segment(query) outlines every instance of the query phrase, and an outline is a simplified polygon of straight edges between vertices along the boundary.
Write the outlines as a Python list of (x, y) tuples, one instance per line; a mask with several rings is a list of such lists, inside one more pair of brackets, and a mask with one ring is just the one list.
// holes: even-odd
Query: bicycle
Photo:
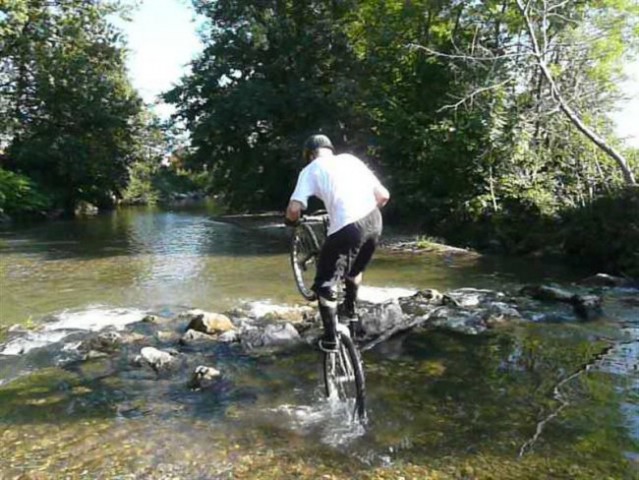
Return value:
[[(348, 327), (337, 320), (337, 348), (329, 350), (322, 348), (320, 340), (319, 347), (323, 354), (323, 372), (325, 391), (327, 398), (336, 398), (347, 404), (353, 403), (353, 418), (357, 417), (362, 422), (366, 422), (365, 397), (365, 380), (361, 356), (353, 340), (354, 336), (355, 324), (351, 321)], [(294, 228), (291, 240), (290, 257), (294, 277), (298, 290), (306, 300), (313, 301), (318, 297), (311, 288), (313, 282), (322, 245), (326, 239), (329, 221), (326, 214), (321, 213), (311, 216), (304, 216)]]
[(311, 288), (315, 275), (321, 247), (326, 238), (328, 229), (328, 215), (319, 211), (318, 214), (311, 216), (303, 216), (294, 230), (291, 240), (290, 259), (296, 285), (299, 291), (304, 298), (309, 301), (316, 301), (316, 294)]

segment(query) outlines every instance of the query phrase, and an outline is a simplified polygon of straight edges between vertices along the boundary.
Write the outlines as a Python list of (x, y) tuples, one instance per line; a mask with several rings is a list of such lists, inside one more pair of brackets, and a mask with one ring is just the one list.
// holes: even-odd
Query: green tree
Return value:
[(127, 79), (125, 65), (125, 52), (120, 33), (109, 21), (109, 16), (122, 12), (120, 2), (69, 0), (47, 1), (43, 0), (17, 1), (7, 0), (5, 5), (3, 26), (0, 35), (2, 42), (2, 89), (1, 118), (2, 138), (8, 145), (8, 167), (32, 178), (53, 196), (57, 205), (72, 214), (78, 201), (85, 201), (104, 207), (110, 206), (126, 184), (129, 165), (133, 158), (136, 131), (141, 102)]
[(344, 30), (344, 24), (356, 2), (294, 1), (278, 0), (255, 2), (244, 0), (211, 2), (196, 0), (192, 2), (199, 14), (206, 18), (203, 53), (193, 62), (191, 75), (184, 78), (180, 85), (166, 95), (167, 100), (177, 105), (179, 118), (184, 120), (191, 134), (193, 153), (190, 162), (210, 172), (213, 192), (223, 194), (227, 203), (234, 208), (281, 208), (300, 168), (300, 146), (307, 134), (320, 130), (332, 135), (338, 144), (347, 141), (360, 127), (352, 102), (357, 92), (358, 66)]

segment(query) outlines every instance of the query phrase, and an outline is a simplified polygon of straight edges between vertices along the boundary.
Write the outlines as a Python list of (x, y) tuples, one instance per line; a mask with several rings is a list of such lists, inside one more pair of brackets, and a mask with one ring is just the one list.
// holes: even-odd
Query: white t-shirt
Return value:
[(300, 202), (306, 210), (309, 196), (315, 195), (324, 202), (330, 221), (328, 233), (330, 235), (338, 231), (345, 226), (364, 217), (377, 207), (374, 190), (378, 187), (384, 188), (380, 182), (368, 167), (358, 158), (350, 154), (328, 155), (319, 156), (309, 164), (300, 172), (295, 190), (290, 199)]

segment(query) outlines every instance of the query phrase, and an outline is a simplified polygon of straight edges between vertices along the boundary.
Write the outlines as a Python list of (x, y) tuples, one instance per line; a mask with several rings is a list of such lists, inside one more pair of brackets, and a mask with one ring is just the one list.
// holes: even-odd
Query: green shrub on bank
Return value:
[(139, 162), (133, 165), (130, 171), (130, 180), (122, 200), (124, 204), (132, 205), (141, 204), (154, 204), (171, 200), (175, 194), (181, 194), (204, 193), (207, 189), (208, 176), (206, 172), (194, 173), (180, 168), (155, 166), (148, 163)]
[(35, 216), (44, 216), (52, 205), (51, 199), (47, 196), (40, 192), (32, 180), (25, 176), (0, 168), (0, 213), (4, 213), (12, 217)]
[(625, 275), (635, 278), (639, 278), (639, 187), (628, 187), (613, 194), (599, 198), (586, 207), (565, 214), (566, 222), (566, 228), (564, 237), (564, 250), (566, 254), (601, 271)]
[(147, 162), (136, 162), (130, 167), (130, 172), (129, 182), (126, 189), (123, 193), (122, 203), (129, 205), (151, 205), (156, 204), (160, 197), (160, 193), (153, 184), (153, 179), (157, 172), (158, 168)]

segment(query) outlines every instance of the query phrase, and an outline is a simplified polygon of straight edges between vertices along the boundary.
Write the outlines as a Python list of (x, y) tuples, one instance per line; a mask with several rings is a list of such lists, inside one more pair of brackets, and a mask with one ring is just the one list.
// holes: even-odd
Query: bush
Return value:
[(40, 192), (32, 180), (25, 176), (0, 168), (0, 213), (4, 212), (6, 214), (13, 217), (34, 216), (43, 216), (51, 207), (52, 203), (50, 198)]
[(591, 265), (601, 271), (639, 278), (639, 187), (628, 187), (611, 195), (599, 198), (584, 208), (565, 213), (566, 225), (564, 248), (565, 253)]

